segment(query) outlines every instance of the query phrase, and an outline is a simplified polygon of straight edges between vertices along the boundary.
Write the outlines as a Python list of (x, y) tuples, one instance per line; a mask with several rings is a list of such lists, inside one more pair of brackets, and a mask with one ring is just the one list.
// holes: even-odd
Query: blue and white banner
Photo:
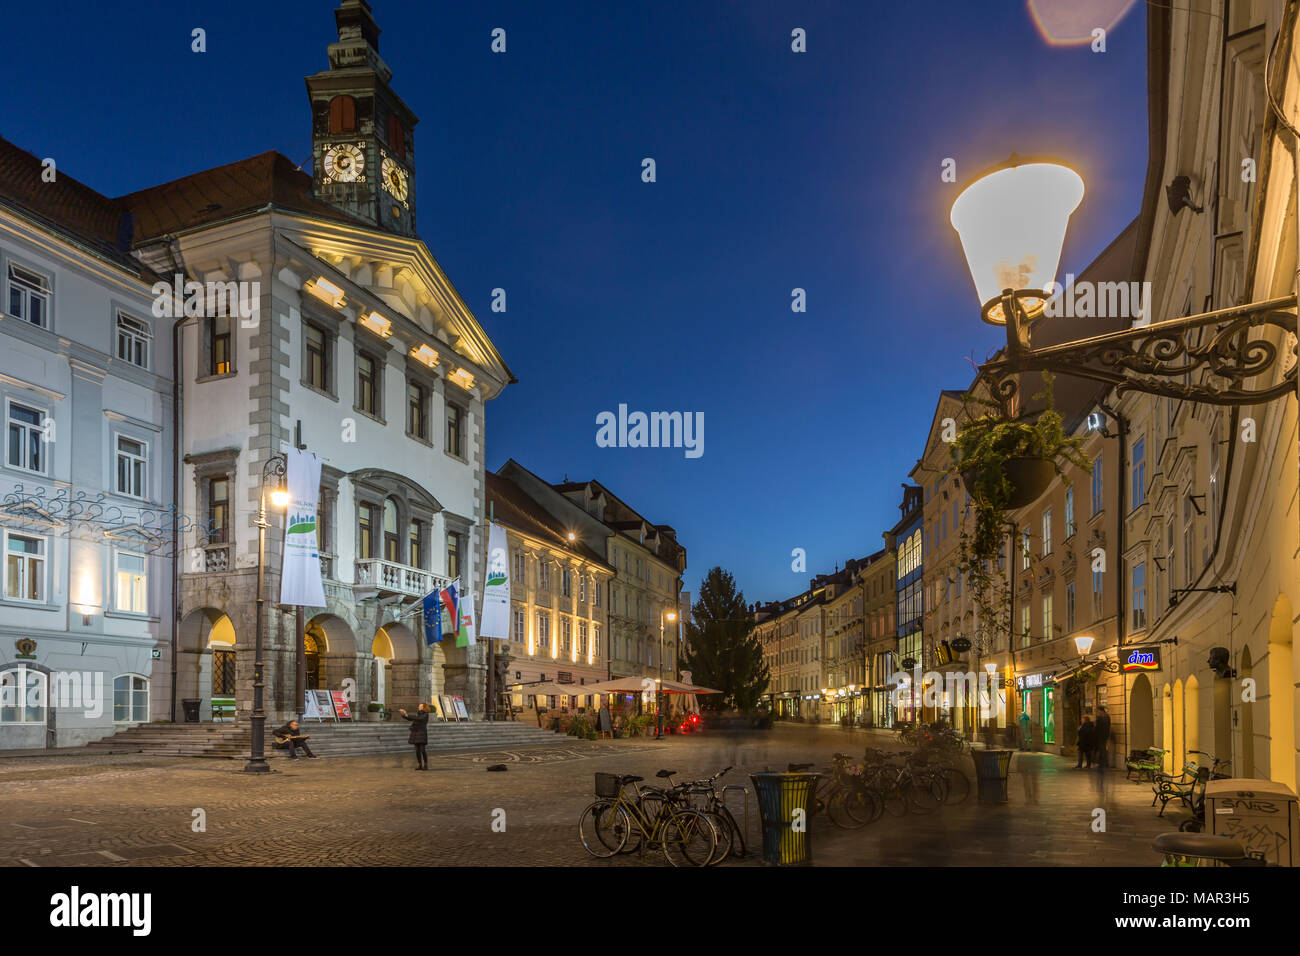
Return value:
[(282, 567), (280, 604), (294, 606), (323, 607), (327, 604), (323, 591), (317, 534), (317, 512), (320, 482), (321, 464), (318, 456), (298, 449), (286, 450), (286, 483), (290, 498), (286, 515), (284, 553)]
[(478, 633), (489, 638), (505, 638), (509, 637), (510, 617), (510, 603), (509, 552), (506, 532), (502, 526), (492, 522), (489, 530), (488, 551), (481, 626)]

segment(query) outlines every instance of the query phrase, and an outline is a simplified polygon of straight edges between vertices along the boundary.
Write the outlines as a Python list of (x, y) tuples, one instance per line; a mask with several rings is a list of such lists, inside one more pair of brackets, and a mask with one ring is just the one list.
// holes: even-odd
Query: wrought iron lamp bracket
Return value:
[[(1297, 299), (1294, 294), (1037, 349), (1030, 347), (1029, 332), (1033, 320), (1021, 303), (1033, 293), (1026, 290), (1005, 290), (1000, 301), (1005, 318), (1007, 345), (1004, 357), (981, 365), (980, 374), (996, 403), (1007, 413), (1018, 398), (1018, 376), (1023, 372), (1043, 371), (1081, 377), (1112, 385), (1118, 392), (1133, 391), (1217, 405), (1241, 405), (1265, 402), (1296, 392)], [(1261, 382), (1278, 362), (1286, 362), (1281, 380)], [(1270, 329), (1283, 332), (1280, 346), (1259, 333)]]

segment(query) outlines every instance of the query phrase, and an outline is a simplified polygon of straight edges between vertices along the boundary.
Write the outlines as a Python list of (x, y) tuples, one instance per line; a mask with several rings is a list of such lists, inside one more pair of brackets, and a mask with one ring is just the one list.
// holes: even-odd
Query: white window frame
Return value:
[[(1146, 564), (1145, 560), (1132, 566), (1130, 573), (1130, 592), (1132, 604), (1132, 611), (1131, 626), (1134, 631), (1145, 630), (1147, 626), (1147, 604), (1146, 597), (1147, 585)], [(1138, 581), (1139, 573), (1141, 577), (1141, 584), (1139, 587)]]
[[(30, 324), (47, 330), (51, 328), (51, 310), (53, 295), (53, 284), (49, 275), (39, 270), (9, 260), (5, 274), (6, 288), (4, 303), (5, 312)], [(31, 302), (34, 297), (43, 303), (43, 321), (34, 323), (31, 319)], [(22, 306), (19, 312), (9, 311), (14, 288), (20, 290)], [(15, 270), (26, 273), (36, 280), (15, 275)]]
[[(48, 674), (43, 671), (15, 666), (8, 666), (0, 670), (0, 686), (12, 686), (19, 694), (21, 699), (14, 708), (0, 708), (0, 726), (16, 726), (21, 725), (38, 726), (47, 724), (48, 693), (49, 687)], [(17, 677), (25, 672), (29, 677), (34, 675), (41, 688), (40, 698), (42, 702), (38, 717), (29, 718), (27, 714), (26, 698), (29, 691), (28, 687), (17, 688)], [(6, 719), (6, 710), (16, 710), (16, 719)]]
[(1145, 450), (1145, 436), (1140, 436), (1133, 443), (1130, 467), (1131, 483), (1130, 491), (1131, 495), (1130, 510), (1140, 506), (1145, 503), (1145, 475), (1146, 471)]
[[(48, 604), (49, 580), (50, 536), (35, 534), (4, 529), (3, 537), (4, 553), (4, 600), (31, 605), (41, 605)], [(22, 555), (21, 564), (24, 585), (26, 581), (26, 570), (32, 561), (38, 561), (40, 565), (40, 593), (38, 598), (34, 599), (22, 596), (26, 591), (25, 587), (19, 589), (17, 597), (11, 593), (10, 570), (10, 555), (9, 540), (14, 537), (40, 541), (43, 549), (38, 556), (24, 552), (16, 552)]]
[[(4, 460), (6, 467), (35, 475), (49, 475), (50, 442), (45, 439), (46, 423), (52, 421), (49, 409), (23, 400), (7, 397), (5, 401), (5, 430), (4, 434), (5, 452)], [(15, 425), (25, 431), (35, 428), (40, 435), (40, 456), (42, 460), (42, 468), (34, 469), (25, 464), (15, 463), (9, 460), (10, 431)], [(12, 410), (15, 405), (27, 410), (36, 412), (40, 417), (40, 422), (34, 426), (26, 422), (16, 422), (11, 418)], [(29, 441), (25, 438), (21, 445), (24, 461), (29, 447)]]
[[(147, 500), (149, 482), (148, 478), (150, 441), (122, 432), (113, 432), (113, 487), (116, 494), (140, 500)], [(120, 484), (120, 464), (124, 458), (131, 463), (139, 463), (140, 488), (136, 491), (122, 488)], [(124, 452), (120, 447), (119, 443), (121, 439), (141, 445), (143, 451), (141, 456), (137, 456), (130, 452)]]
[(1074, 510), (1074, 487), (1072, 485), (1066, 488), (1065, 499), (1065, 539), (1068, 540), (1074, 535), (1076, 530)]
[[(147, 676), (136, 673), (124, 673), (115, 676), (113, 682), (113, 719), (115, 724), (144, 723), (149, 721), (151, 686), (151, 681)], [(127, 693), (127, 716), (123, 718), (118, 717), (118, 693), (117, 682), (124, 679), (128, 681)], [(135, 694), (140, 692), (135, 686), (135, 681), (142, 681), (144, 695), (143, 716), (135, 716)]]
[[(148, 371), (152, 366), (153, 348), (152, 330), (147, 322), (119, 309), (116, 313), (114, 353), (117, 359)], [(132, 356), (135, 352), (137, 345), (143, 353), (143, 362), (136, 361)], [(121, 355), (124, 341), (128, 346), (128, 356)]]
[(1048, 507), (1042, 514), (1042, 552), (1045, 557), (1052, 553), (1052, 508)]
[(1104, 505), (1104, 478), (1102, 470), (1103, 456), (1099, 453), (1093, 460), (1093, 465), (1091, 489), (1091, 499), (1092, 506), (1091, 517), (1095, 517), (1102, 512)]
[[(112, 608), (115, 613), (145, 616), (149, 614), (149, 564), (147, 555), (124, 548), (114, 548), (113, 553), (112, 576), (113, 599)], [(143, 609), (135, 608), (133, 599), (130, 606), (122, 606), (123, 589), (121, 578), (122, 573), (140, 577), (139, 585), (132, 581), (130, 585), (130, 593), (134, 598), (137, 586), (143, 586)], [(124, 572), (119, 568), (119, 560), (123, 557), (139, 558), (143, 563), (143, 569), (137, 573), (132, 571)]]

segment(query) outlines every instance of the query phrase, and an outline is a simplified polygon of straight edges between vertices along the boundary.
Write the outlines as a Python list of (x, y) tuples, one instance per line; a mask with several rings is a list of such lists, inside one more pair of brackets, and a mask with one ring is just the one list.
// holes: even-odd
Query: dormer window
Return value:
[(329, 105), (329, 132), (333, 134), (349, 132), (355, 132), (357, 128), (355, 99), (347, 95), (341, 95), (333, 98)]

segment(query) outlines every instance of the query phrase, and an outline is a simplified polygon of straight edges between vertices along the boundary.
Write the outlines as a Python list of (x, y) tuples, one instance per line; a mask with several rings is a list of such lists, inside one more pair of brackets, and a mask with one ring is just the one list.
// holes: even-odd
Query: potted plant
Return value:
[(966, 415), (966, 423), (958, 430), (951, 449), (953, 462), (949, 472), (959, 474), (970, 498), (974, 526), (962, 525), (957, 572), (968, 579), (983, 620), (988, 622), (994, 631), (1010, 631), (1009, 586), (1002, 572), (1004, 538), (1015, 530), (1007, 514), (1036, 500), (1067, 463), (1091, 473), (1092, 462), (1082, 450), (1084, 438), (1066, 435), (1062, 417), (1053, 405), (1053, 376), (1043, 372), (1044, 389), (1032, 397), (1043, 401), (1044, 409), (1035, 416), (1008, 417), (1004, 406), (971, 392), (964, 396), (965, 403), (983, 408), (983, 413)]

